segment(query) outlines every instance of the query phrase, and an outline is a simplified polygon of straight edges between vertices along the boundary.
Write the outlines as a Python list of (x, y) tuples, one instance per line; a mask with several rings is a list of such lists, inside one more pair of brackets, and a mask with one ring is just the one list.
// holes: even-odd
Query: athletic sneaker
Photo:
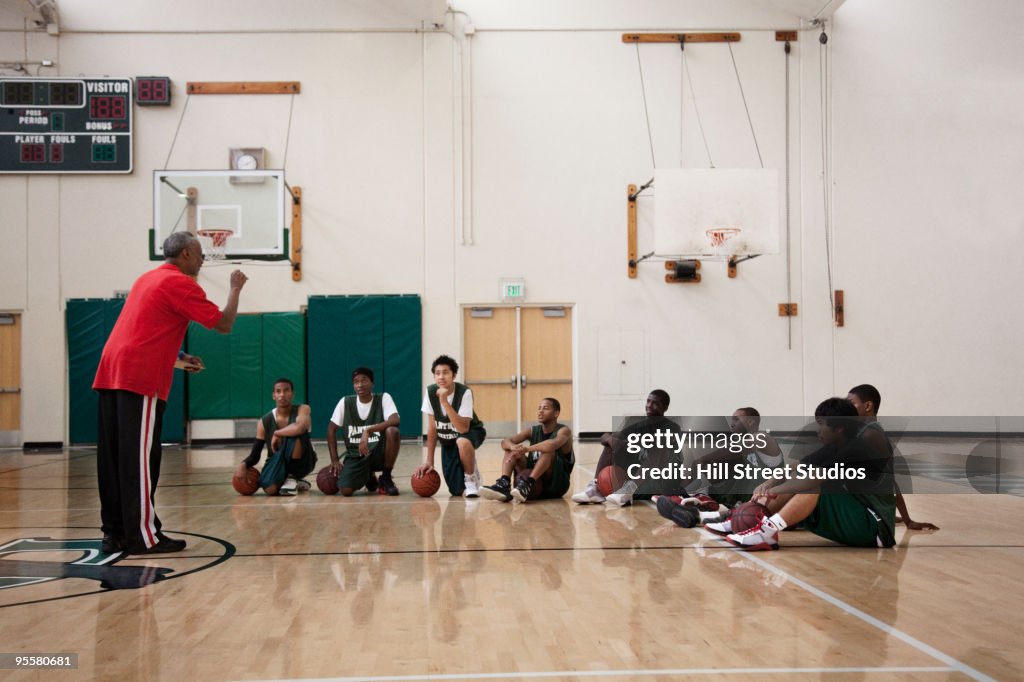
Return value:
[(399, 491), (392, 478), (386, 474), (382, 474), (379, 479), (379, 486), (377, 492), (378, 495), (387, 496), (399, 496)]
[(632, 505), (633, 495), (639, 486), (634, 480), (627, 480), (618, 490), (611, 494), (606, 498), (606, 502), (610, 502), (622, 507)]
[(523, 503), (527, 502), (531, 493), (533, 492), (534, 483), (534, 479), (528, 476), (524, 476), (519, 479), (515, 489), (512, 491), (512, 495), (516, 502)]
[(718, 521), (709, 521), (704, 524), (704, 528), (718, 535), (726, 536), (733, 532), (732, 531), (731, 518), (725, 518)]
[(485, 498), (501, 502), (507, 502), (513, 500), (510, 481), (508, 477), (503, 476), (495, 481), (494, 485), (484, 486), (480, 489), (480, 494)]
[(311, 484), (307, 481), (303, 479), (296, 479), (296, 492), (308, 492), (311, 488)]
[(722, 507), (718, 502), (708, 495), (695, 495), (695, 496), (683, 499), (680, 504), (696, 506), (700, 511), (707, 512), (719, 512)]
[(159, 532), (157, 534), (157, 543), (147, 548), (134, 549), (126, 546), (125, 551), (130, 554), (135, 555), (157, 554), (179, 552), (186, 548), (186, 541), (171, 538)]
[(294, 493), (297, 489), (297, 480), (289, 475), (282, 483), (279, 488), (279, 494)]
[(657, 504), (659, 500), (664, 499), (671, 501), (674, 504), (681, 504), (685, 498), (677, 495), (652, 495), (651, 501)]
[(365, 484), (365, 486), (368, 492), (372, 493), (378, 490), (379, 483), (378, 478), (373, 472), (370, 476)]
[(101, 551), (108, 554), (112, 554), (120, 552), (124, 550), (124, 544), (122, 538), (109, 534), (104, 534), (101, 543)]
[(479, 485), (480, 477), (479, 472), (475, 472), (472, 474), (464, 474), (464, 481), (465, 487), (464, 496), (467, 498), (475, 498), (479, 497)]
[(605, 497), (600, 492), (595, 478), (582, 490), (571, 497), (572, 501), (581, 504), (600, 504), (605, 501)]
[(656, 503), (656, 507), (660, 515), (671, 520), (679, 526), (685, 528), (692, 528), (699, 522), (699, 512), (691, 505), (683, 505), (672, 502), (671, 496), (660, 496)]
[(758, 525), (745, 531), (727, 535), (725, 539), (735, 546), (748, 551), (777, 550), (779, 546), (777, 539), (779, 530), (767, 517), (763, 517)]

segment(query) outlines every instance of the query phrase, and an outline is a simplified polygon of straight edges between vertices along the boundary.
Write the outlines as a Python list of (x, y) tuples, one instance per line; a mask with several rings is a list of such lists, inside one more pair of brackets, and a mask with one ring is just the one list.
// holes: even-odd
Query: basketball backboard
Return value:
[[(779, 235), (781, 195), (778, 170), (772, 169), (660, 169), (655, 172), (655, 254), (678, 256), (721, 256), (724, 248), (730, 255), (740, 256), (780, 253)], [(728, 241), (722, 245), (723, 237)]]
[(240, 171), (236, 170), (163, 170), (154, 172), (153, 188), (154, 198), (154, 218), (149, 241), (151, 260), (162, 260), (162, 243), (172, 232), (220, 229), (233, 231), (225, 247), (225, 259), (287, 260), (288, 232), (285, 225), (286, 190), (283, 170)]

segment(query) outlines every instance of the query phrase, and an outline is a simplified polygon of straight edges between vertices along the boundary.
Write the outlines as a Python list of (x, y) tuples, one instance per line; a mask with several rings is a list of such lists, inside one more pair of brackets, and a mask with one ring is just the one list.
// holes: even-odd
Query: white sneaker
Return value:
[(731, 517), (723, 520), (704, 523), (704, 528), (718, 535), (722, 535), (723, 536), (728, 535), (732, 532)]
[(596, 479), (593, 479), (583, 490), (573, 495), (570, 500), (579, 504), (599, 504), (604, 502), (605, 498), (600, 492), (598, 488)]
[(311, 484), (307, 480), (301, 479), (295, 479), (296, 487), (296, 492), (308, 492), (311, 488)]
[(606, 502), (610, 502), (621, 507), (632, 505), (633, 495), (639, 486), (634, 480), (627, 480), (618, 490), (611, 494), (606, 498)]
[(295, 492), (297, 489), (297, 480), (289, 476), (284, 481), (280, 486), (279, 492)]
[(729, 534), (725, 538), (733, 545), (749, 551), (772, 550), (777, 550), (779, 546), (777, 538), (779, 530), (767, 517), (763, 517), (758, 525), (740, 533)]
[(479, 487), (480, 477), (479, 472), (475, 472), (472, 474), (465, 474), (464, 477), (465, 488), (464, 495), (467, 498), (475, 498), (479, 497)]

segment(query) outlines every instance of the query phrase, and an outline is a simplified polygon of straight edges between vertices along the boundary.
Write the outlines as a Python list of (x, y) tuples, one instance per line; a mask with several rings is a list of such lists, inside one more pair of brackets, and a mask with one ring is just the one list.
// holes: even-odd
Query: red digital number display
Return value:
[(42, 143), (25, 143), (21, 145), (20, 156), (22, 163), (41, 163), (45, 161), (45, 145)]
[(140, 101), (165, 101), (167, 98), (167, 85), (166, 81), (160, 80), (139, 80), (138, 97)]
[(125, 96), (94, 96), (90, 98), (90, 118), (97, 119), (126, 119), (127, 105)]
[(63, 163), (63, 143), (51, 143), (49, 150), (50, 163)]

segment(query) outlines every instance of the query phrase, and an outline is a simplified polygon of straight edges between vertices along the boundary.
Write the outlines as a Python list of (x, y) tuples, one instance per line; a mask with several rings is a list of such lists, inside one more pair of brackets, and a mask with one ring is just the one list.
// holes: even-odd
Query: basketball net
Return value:
[(728, 260), (733, 256), (734, 246), (729, 243), (742, 232), (740, 228), (723, 227), (725, 228), (711, 228), (706, 230), (705, 233), (714, 252), (714, 256), (723, 260)]
[(215, 261), (224, 260), (226, 255), (226, 245), (227, 239), (233, 235), (233, 230), (217, 228), (210, 228), (197, 230), (197, 235), (203, 247), (204, 256), (206, 260)]

